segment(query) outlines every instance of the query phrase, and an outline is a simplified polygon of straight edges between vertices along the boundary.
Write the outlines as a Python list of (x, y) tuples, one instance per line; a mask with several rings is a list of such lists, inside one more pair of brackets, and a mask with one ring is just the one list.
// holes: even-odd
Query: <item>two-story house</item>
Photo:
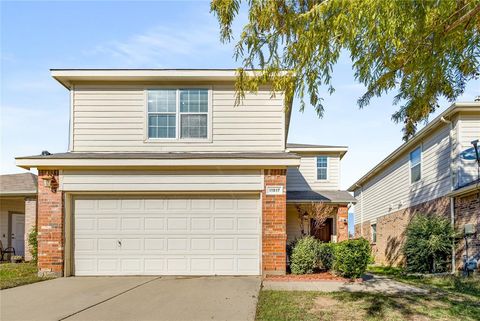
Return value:
[[(476, 160), (475, 149), (472, 143), (480, 138), (480, 101), (454, 104), (433, 120), (408, 141), (399, 147), (349, 188), (359, 202), (355, 204), (355, 235), (365, 237), (371, 240), (377, 263), (394, 264), (402, 262), (401, 248), (404, 240), (405, 229), (415, 213), (444, 215), (450, 219), (459, 233), (463, 234), (466, 225), (470, 224), (476, 232), (469, 240), (470, 251), (469, 255), (480, 255), (480, 197), (479, 164)], [(464, 253), (464, 240), (458, 244), (452, 266), (460, 267)]]
[[(347, 238), (347, 205), (355, 200), (348, 192), (339, 190), (340, 160), (346, 152), (346, 147), (306, 145), (286, 145), (291, 107), (286, 103), (282, 92), (272, 95), (267, 85), (247, 95), (239, 106), (235, 105), (235, 70), (151, 70), (52, 70), (52, 76), (70, 91), (70, 121), (69, 148), (68, 152), (16, 158), (18, 167), (38, 169), (38, 263), (40, 273), (63, 275), (256, 275), (286, 272), (286, 242), (303, 232), (315, 233), (327, 240), (339, 241)], [(302, 228), (303, 218), (293, 212), (292, 205), (312, 202), (328, 203), (335, 212), (329, 212), (330, 218), (311, 231)]]

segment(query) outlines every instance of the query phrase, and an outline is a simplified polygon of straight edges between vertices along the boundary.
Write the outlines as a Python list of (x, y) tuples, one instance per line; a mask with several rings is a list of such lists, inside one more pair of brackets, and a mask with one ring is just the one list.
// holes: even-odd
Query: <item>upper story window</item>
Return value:
[(148, 90), (148, 138), (175, 139), (206, 139), (208, 136), (208, 89), (163, 89), (159, 90)]
[(418, 147), (410, 153), (410, 173), (411, 183), (415, 183), (421, 179), (421, 147)]
[(317, 174), (317, 180), (327, 180), (328, 176), (328, 157), (326, 156), (319, 156), (316, 158)]

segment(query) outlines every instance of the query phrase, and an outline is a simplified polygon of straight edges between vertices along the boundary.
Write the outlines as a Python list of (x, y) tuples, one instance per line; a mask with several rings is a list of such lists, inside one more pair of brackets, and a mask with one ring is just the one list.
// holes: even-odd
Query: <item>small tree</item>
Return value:
[(371, 249), (369, 241), (363, 238), (351, 240), (346, 240), (336, 244), (334, 248), (333, 268), (335, 272), (344, 277), (351, 278), (360, 278), (365, 272), (371, 257)]
[(293, 274), (309, 274), (313, 272), (318, 266), (319, 249), (319, 243), (316, 239), (311, 236), (306, 236), (296, 241), (292, 251), (290, 269)]
[(406, 267), (408, 271), (423, 273), (433, 273), (446, 271), (451, 258), (452, 248), (454, 237), (454, 231), (449, 220), (439, 215), (433, 215), (417, 214), (411, 221), (406, 230), (406, 239), (403, 250), (406, 261)]
[(313, 202), (309, 203), (303, 203), (295, 205), (299, 219), (301, 232), (303, 236), (307, 235), (304, 226), (304, 217), (309, 219), (313, 218), (314, 220), (315, 227), (320, 227), (326, 220), (330, 216), (335, 215), (337, 207), (332, 205), (321, 202)]
[(36, 226), (33, 226), (30, 232), (29, 231), (28, 239), (29, 249), (32, 256), (32, 260), (36, 262), (38, 259), (38, 242), (37, 237), (38, 235)]

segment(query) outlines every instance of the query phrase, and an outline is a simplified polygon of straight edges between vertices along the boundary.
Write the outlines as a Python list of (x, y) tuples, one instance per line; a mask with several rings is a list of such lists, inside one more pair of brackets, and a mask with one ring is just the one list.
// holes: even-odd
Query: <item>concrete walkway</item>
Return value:
[(37, 321), (52, 320), (113, 320), (117, 321), (128, 320), (254, 320), (261, 281), (260, 277), (73, 277), (51, 280), (0, 291), (0, 320), (33, 320)]
[(344, 291), (353, 292), (368, 292), (392, 294), (404, 293), (423, 294), (429, 294), (428, 290), (423, 289), (392, 280), (387, 278), (374, 276), (369, 275), (365, 281), (361, 283), (349, 283), (334, 281), (309, 281), (305, 282), (265, 281), (263, 283), (263, 290), (297, 291), (309, 291), (332, 292)]

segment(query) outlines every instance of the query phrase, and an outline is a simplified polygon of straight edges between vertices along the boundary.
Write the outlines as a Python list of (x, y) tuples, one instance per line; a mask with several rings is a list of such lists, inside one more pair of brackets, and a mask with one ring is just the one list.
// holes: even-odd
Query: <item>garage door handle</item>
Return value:
[(122, 245), (121, 241), (119, 239), (117, 242), (119, 247), (120, 246), (121, 248)]

